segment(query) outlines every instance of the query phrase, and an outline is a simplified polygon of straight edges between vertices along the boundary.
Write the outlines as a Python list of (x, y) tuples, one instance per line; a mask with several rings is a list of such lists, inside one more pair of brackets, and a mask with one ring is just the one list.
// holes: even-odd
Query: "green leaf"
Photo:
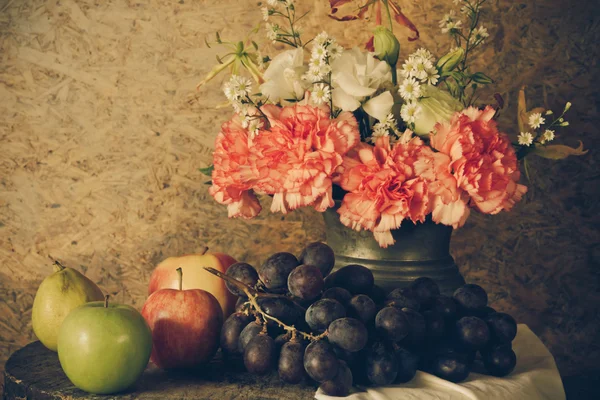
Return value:
[(200, 168), (199, 171), (205, 175), (211, 176), (214, 169), (214, 165), (210, 165), (209, 167), (204, 168)]
[(471, 75), (471, 79), (475, 82), (481, 84), (489, 84), (493, 83), (493, 81), (490, 77), (485, 74), (481, 72), (478, 72)]
[(547, 145), (543, 147), (536, 147), (531, 153), (544, 158), (555, 160), (564, 159), (570, 156), (581, 156), (587, 153), (590, 150), (583, 150), (583, 144), (580, 140), (578, 148), (574, 148), (564, 145)]

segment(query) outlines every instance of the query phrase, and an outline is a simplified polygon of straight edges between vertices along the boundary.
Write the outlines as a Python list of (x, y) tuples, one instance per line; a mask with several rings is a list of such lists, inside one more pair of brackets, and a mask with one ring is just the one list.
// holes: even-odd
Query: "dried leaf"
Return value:
[(587, 153), (590, 150), (583, 150), (583, 145), (581, 141), (579, 141), (579, 146), (575, 148), (564, 145), (549, 145), (542, 147), (536, 147), (531, 153), (544, 158), (555, 160), (563, 159), (569, 156), (581, 156)]
[(518, 100), (518, 126), (520, 132), (525, 132), (525, 128), (527, 125), (528, 121), (527, 108), (525, 94), (525, 87), (527, 86), (522, 86), (519, 91)]
[(420, 35), (418, 30), (414, 24), (401, 12), (401, 8), (397, 4), (392, 1), (388, 1), (388, 3), (395, 15), (394, 16), (395, 20), (400, 24), (410, 29), (415, 35), (414, 37), (409, 37), (408, 40), (413, 41), (419, 39)]

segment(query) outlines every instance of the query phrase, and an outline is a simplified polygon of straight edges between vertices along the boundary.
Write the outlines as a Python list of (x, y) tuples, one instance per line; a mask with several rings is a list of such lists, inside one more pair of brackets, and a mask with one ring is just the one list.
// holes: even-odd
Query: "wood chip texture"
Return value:
[[(210, 83), (196, 97), (195, 87), (226, 49), (203, 44), (218, 30), (224, 39), (241, 40), (262, 17), (257, 0), (149, 1), (121, 0), (0, 0), (0, 366), (13, 351), (35, 339), (31, 327), (31, 307), (37, 286), (51, 271), (49, 255), (85, 273), (116, 300), (141, 308), (145, 299), (147, 282), (153, 267), (165, 257), (197, 251), (205, 245), (256, 265), (276, 250), (298, 253), (306, 242), (325, 239), (322, 217), (308, 208), (285, 215), (268, 213), (269, 198), (262, 198), (265, 211), (255, 220), (228, 220), (226, 208), (212, 201), (199, 168), (208, 166), (219, 125), (230, 117), (230, 110), (214, 108), (225, 100), (220, 91), (221, 76)], [(543, 0), (519, 1), (491, 0), (483, 20), (490, 33), (486, 45), (475, 54), (475, 68), (492, 76), (507, 105), (500, 119), (501, 129), (517, 137), (516, 104), (518, 89), (526, 82), (530, 106), (548, 107), (559, 113), (567, 100), (574, 102), (568, 118), (571, 127), (559, 133), (558, 141), (576, 146), (579, 137), (591, 151), (586, 156), (555, 162), (533, 157), (529, 163), (529, 192), (513, 212), (494, 216), (472, 215), (465, 227), (454, 233), (452, 252), (466, 280), (482, 285), (490, 294), (490, 304), (529, 325), (551, 349), (563, 374), (574, 374), (595, 366), (600, 356), (600, 278), (598, 136), (600, 18), (594, 1)], [(419, 41), (402, 40), (402, 59), (422, 45), (439, 55), (450, 46), (449, 38), (441, 33), (437, 22), (455, 5), (447, 0), (403, 0), (398, 2), (422, 33)], [(325, 29), (346, 46), (367, 42), (373, 26), (360, 22), (337, 23), (327, 17), (327, 0), (297, 0), (299, 12), (312, 10), (302, 23), (307, 36)], [(397, 25), (395, 32), (406, 39), (411, 32)], [(260, 42), (266, 42), (263, 28), (253, 37)], [(481, 99), (491, 101), (492, 91), (483, 91)], [(267, 53), (273, 55), (278, 46), (269, 44)]]

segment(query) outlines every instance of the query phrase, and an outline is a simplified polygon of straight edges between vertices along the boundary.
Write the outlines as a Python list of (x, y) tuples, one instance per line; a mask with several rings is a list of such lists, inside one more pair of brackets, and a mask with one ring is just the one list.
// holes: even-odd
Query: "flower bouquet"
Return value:
[[(217, 34), (216, 42), (232, 49), (198, 86), (202, 85), (228, 68), (232, 76), (223, 84), (223, 92), (236, 113), (222, 127), (215, 144), (214, 165), (202, 171), (213, 175), (210, 193), (216, 201), (227, 206), (230, 217), (253, 218), (262, 210), (256, 194), (272, 195), (271, 211), (286, 213), (299, 207), (310, 206), (321, 212), (334, 206), (334, 193), (339, 194), (339, 219), (348, 229), (371, 231), (381, 248), (394, 244), (393, 232), (404, 221), (423, 222), (428, 215), (436, 223), (458, 228), (464, 224), (472, 209), (489, 215), (512, 209), (528, 190), (520, 181), (519, 159), (532, 155), (555, 159), (586, 153), (582, 149), (553, 144), (557, 129), (568, 126), (564, 116), (571, 104), (567, 103), (561, 115), (542, 109), (527, 110), (524, 87), (519, 94), (518, 120), (520, 133), (513, 138), (499, 130), (496, 120), (503, 107), (502, 98), (497, 93), (489, 104), (479, 101), (478, 90), (494, 81), (483, 72), (473, 70), (469, 61), (490, 35), (480, 21), (481, 9), (486, 0), (454, 0), (460, 7), (460, 13), (450, 12), (440, 22), (441, 32), (448, 34), (454, 46), (439, 57), (422, 48), (400, 61), (400, 43), (393, 33), (394, 21), (412, 30), (412, 41), (419, 37), (418, 29), (392, 0), (372, 0), (359, 4), (350, 0), (330, 0), (332, 18), (341, 21), (362, 19), (371, 14), (376, 23), (372, 37), (365, 46), (346, 49), (324, 31), (306, 42), (299, 27), (303, 17), (292, 0), (269, 0), (262, 9), (268, 40), (291, 47), (272, 56), (264, 56), (254, 41), (227, 42)], [(356, 14), (339, 16), (344, 7), (357, 10)]]

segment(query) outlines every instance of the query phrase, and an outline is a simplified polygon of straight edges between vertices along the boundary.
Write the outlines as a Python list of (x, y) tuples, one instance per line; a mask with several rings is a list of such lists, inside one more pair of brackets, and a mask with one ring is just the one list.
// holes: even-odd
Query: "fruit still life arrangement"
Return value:
[(437, 284), (427, 276), (416, 279), (408, 286), (386, 293), (376, 284), (370, 269), (360, 265), (347, 265), (334, 271), (335, 254), (327, 244), (316, 242), (306, 246), (298, 256), (285, 252), (274, 253), (257, 268), (224, 255), (205, 253), (167, 259), (157, 266), (150, 281), (149, 295), (140, 313), (131, 306), (113, 303), (88, 279), (76, 271), (56, 263), (57, 271), (41, 284), (34, 303), (34, 331), (46, 347), (57, 352), (61, 366), (71, 382), (84, 391), (100, 394), (118, 393), (131, 387), (140, 378), (149, 361), (163, 369), (191, 368), (210, 362), (220, 347), (225, 363), (242, 363), (250, 374), (276, 373), (283, 382), (293, 384), (314, 382), (326, 395), (347, 396), (353, 387), (382, 386), (409, 382), (420, 369), (452, 382), (464, 381), (473, 368), (495, 376), (505, 376), (514, 369), (517, 360), (510, 344), (518, 331), (513, 318), (488, 306), (487, 294), (479, 285), (468, 284), (457, 289), (452, 296), (441, 294)]

